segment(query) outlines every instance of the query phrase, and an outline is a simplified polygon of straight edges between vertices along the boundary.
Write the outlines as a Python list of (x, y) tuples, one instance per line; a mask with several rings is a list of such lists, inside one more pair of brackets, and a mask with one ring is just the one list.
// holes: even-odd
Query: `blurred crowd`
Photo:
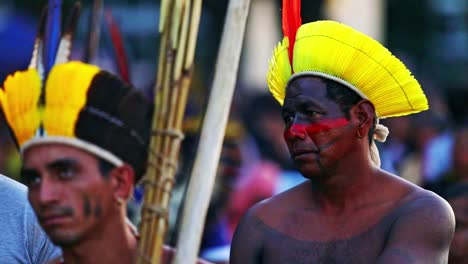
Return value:
[[(468, 93), (468, 80), (466, 76), (468, 53), (467, 44), (462, 52), (461, 65), (455, 67), (447, 61), (443, 61), (449, 70), (443, 74), (439, 73), (443, 67), (436, 68), (438, 74), (431, 74), (434, 68), (422, 67), (422, 63), (437, 62), (437, 58), (424, 60), (419, 64), (420, 57), (407, 57), (407, 63), (420, 81), (429, 99), (430, 110), (408, 117), (400, 117), (379, 121), (390, 129), (390, 134), (386, 142), (378, 145), (382, 162), (382, 168), (422, 187), (435, 192), (448, 200), (454, 209), (457, 221), (457, 232), (453, 243), (452, 258), (461, 258), (467, 254), (468, 242), (468, 123), (466, 101)], [(227, 263), (230, 242), (239, 219), (248, 208), (258, 202), (293, 186), (304, 180), (295, 169), (282, 137), (284, 125), (281, 116), (281, 108), (268, 93), (266, 86), (252, 88), (250, 84), (239, 82), (235, 96), (218, 169), (218, 173), (202, 241), (201, 255), (208, 260), (220, 263)], [(169, 241), (176, 242), (178, 217), (195, 155), (203, 116), (213, 72), (215, 53), (221, 33), (221, 26), (227, 1), (213, 1), (207, 1), (200, 29), (201, 40), (197, 52), (198, 58), (184, 128), (185, 136), (171, 205)], [(135, 1), (127, 7), (124, 1), (115, 1), (114, 13), (121, 26), (130, 60), (132, 82), (150, 95), (155, 73), (157, 50), (157, 17), (152, 15), (151, 8), (158, 9), (152, 1)], [(0, 6), (0, 83), (9, 74), (27, 66), (34, 37), (39, 5), (28, 1), (1, 1)], [(16, 149), (2, 115), (0, 121), (0, 173), (19, 180), (18, 175), (20, 163)], [(400, 45), (404, 38), (394, 38), (397, 29), (391, 27), (393, 21), (400, 21), (394, 11), (400, 7), (395, 3), (407, 1), (394, 1), (389, 5), (388, 22), (388, 45), (393, 52), (392, 47), (404, 57), (413, 52), (408, 45)], [(112, 71), (116, 71), (111, 52), (107, 52), (106, 33), (103, 29), (98, 65)], [(133, 203), (129, 208), (129, 216), (135, 223), (139, 221), (139, 208), (143, 193), (142, 187), (136, 187)], [(72, 57), (79, 59), (82, 53), (79, 42), (85, 39), (85, 25), (77, 34), (77, 43)], [(135, 17), (137, 23), (152, 23), (133, 32), (134, 25), (122, 20), (127, 16)], [(468, 38), (467, 22), (465, 17), (464, 35), (465, 45)], [(324, 2), (318, 0), (316, 4), (305, 4), (304, 10)], [(319, 19), (321, 14), (312, 14), (308, 19)], [(250, 66), (242, 64), (243, 72)], [(84, 16), (89, 13), (85, 5)], [(459, 52), (460, 47), (456, 46), (453, 50)], [(426, 3), (441, 1), (422, 1)], [(464, 8), (466, 14), (466, 2)]]

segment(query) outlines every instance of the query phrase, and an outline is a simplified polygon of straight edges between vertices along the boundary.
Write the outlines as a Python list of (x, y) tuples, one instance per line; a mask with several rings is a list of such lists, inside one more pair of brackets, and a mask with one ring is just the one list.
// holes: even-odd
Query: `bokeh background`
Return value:
[[(448, 198), (453, 196), (453, 188), (468, 183), (468, 132), (467, 128), (468, 74), (468, 2), (464, 0), (316, 0), (302, 2), (303, 22), (325, 19), (334, 19), (350, 25), (376, 38), (405, 63), (422, 85), (429, 99), (430, 110), (411, 116), (380, 120), (391, 130), (387, 142), (379, 144), (383, 168), (412, 182)], [(283, 124), (280, 114), (281, 108), (268, 93), (265, 78), (272, 49), (281, 38), (281, 0), (252, 0), (236, 90), (218, 171), (216, 185), (207, 219), (201, 254), (209, 260), (225, 263), (234, 229), (240, 217), (252, 204), (293, 186), (303, 180), (294, 168), (282, 139)], [(195, 71), (184, 127), (186, 135), (182, 150), (171, 210), (171, 230), (167, 243), (174, 243), (177, 232), (178, 214), (196, 150), (200, 128), (209, 94), (228, 0), (204, 0), (196, 54)], [(104, 13), (112, 16), (122, 37), (132, 83), (152, 98), (155, 79), (159, 40), (158, 35), (159, 0), (106, 0), (104, 4)], [(0, 84), (9, 74), (27, 67), (31, 54), (40, 14), (46, 0), (1, 0), (0, 5)], [(0, 117), (0, 173), (18, 180), (20, 162), (3, 117)], [(92, 62), (118, 75), (116, 55), (110, 35), (112, 29), (103, 18), (100, 23), (100, 39), (97, 58)], [(87, 37), (92, 0), (82, 0), (83, 9), (74, 41), (72, 59), (83, 60)], [(139, 186), (129, 209), (129, 215), (136, 224), (139, 220), (138, 210), (143, 192)], [(63, 0), (64, 19), (75, 1)], [(460, 247), (468, 248), (465, 230), (465, 241)], [(467, 196), (466, 188), (461, 191), (461, 196)]]

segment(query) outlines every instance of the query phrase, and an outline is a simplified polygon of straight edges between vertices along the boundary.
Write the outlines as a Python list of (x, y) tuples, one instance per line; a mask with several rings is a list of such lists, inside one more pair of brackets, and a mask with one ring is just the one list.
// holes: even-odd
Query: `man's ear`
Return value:
[(134, 169), (128, 164), (123, 165), (115, 168), (110, 172), (110, 176), (114, 193), (114, 199), (119, 202), (123, 200), (122, 199), (126, 201), (132, 194), (135, 177)]
[(357, 137), (362, 138), (368, 135), (369, 131), (374, 124), (373, 124), (375, 117), (375, 109), (373, 105), (370, 101), (366, 100), (362, 100), (351, 108), (350, 112), (351, 116), (351, 120), (356, 124), (356, 131)]

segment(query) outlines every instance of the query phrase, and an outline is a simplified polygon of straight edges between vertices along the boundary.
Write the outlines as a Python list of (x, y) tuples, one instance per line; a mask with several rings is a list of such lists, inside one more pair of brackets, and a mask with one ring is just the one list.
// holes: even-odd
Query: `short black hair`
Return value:
[[(325, 82), (327, 90), (327, 97), (332, 100), (336, 102), (339, 106), (341, 110), (345, 115), (348, 120), (350, 119), (350, 109), (363, 99), (363, 98), (354, 91), (347, 87), (342, 84), (332, 80), (326, 79), (321, 79)], [(369, 140), (369, 144), (373, 143), (372, 142), (376, 124), (376, 119), (374, 116), (373, 124), (370, 129), (368, 134)]]
[(104, 176), (106, 179), (110, 171), (114, 168), (115, 168), (115, 165), (112, 164), (108, 161), (102, 158), (98, 158), (98, 167), (101, 174), (103, 176)]

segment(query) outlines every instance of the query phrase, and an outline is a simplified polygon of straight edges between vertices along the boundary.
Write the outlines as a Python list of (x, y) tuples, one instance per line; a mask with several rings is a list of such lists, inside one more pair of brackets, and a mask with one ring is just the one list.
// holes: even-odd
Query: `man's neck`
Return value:
[(355, 160), (351, 159), (341, 165), (330, 175), (321, 179), (312, 179), (312, 184), (313, 186), (315, 199), (320, 207), (327, 213), (334, 214), (342, 214), (353, 210), (357, 207), (369, 202), (372, 197), (369, 196), (373, 190), (380, 170), (372, 164), (370, 160), (365, 159)]
[(62, 247), (64, 263), (69, 264), (73, 264), (78, 263), (82, 264), (93, 263), (133, 263), (136, 257), (137, 241), (135, 236), (130, 230), (124, 218), (115, 217), (115, 221), (106, 221), (100, 230), (92, 234), (84, 241), (72, 247)]

